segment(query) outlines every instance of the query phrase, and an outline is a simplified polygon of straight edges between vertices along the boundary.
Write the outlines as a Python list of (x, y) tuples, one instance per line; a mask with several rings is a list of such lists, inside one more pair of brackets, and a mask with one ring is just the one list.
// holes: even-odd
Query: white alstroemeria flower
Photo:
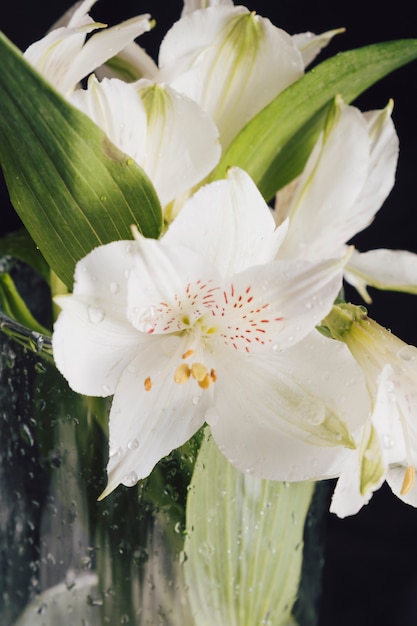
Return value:
[(200, 104), (211, 117), (219, 128), (222, 147), (226, 147), (248, 121), (276, 96), (303, 74), (303, 62), (299, 50), (289, 35), (275, 26), (267, 19), (259, 16), (242, 6), (231, 6), (222, 4), (188, 13), (171, 27), (162, 42), (159, 53), (160, 80), (168, 83)]
[(129, 486), (150, 473), (154, 465), (173, 449), (183, 444), (207, 421), (212, 427), (213, 435), (229, 459), (239, 467), (270, 478), (299, 480), (325, 475), (343, 446), (355, 446), (349, 432), (361, 426), (367, 413), (363, 381), (354, 360), (333, 341), (320, 337), (314, 327), (330, 309), (341, 285), (343, 261), (312, 262), (274, 260), (285, 233), (286, 223), (277, 229), (266, 204), (250, 178), (242, 170), (231, 169), (227, 180), (218, 181), (200, 189), (188, 202), (160, 241), (145, 239), (137, 233), (135, 242), (118, 241), (95, 249), (76, 265), (74, 294), (56, 299), (62, 310), (54, 328), (53, 343), (55, 362), (74, 390), (87, 395), (114, 395), (110, 417), (110, 457), (108, 467), (108, 484), (103, 497), (121, 483)]
[[(151, 28), (150, 16), (146, 14), (135, 17), (111, 28), (106, 28), (105, 24), (94, 22), (87, 13), (96, 0), (84, 0), (71, 14), (67, 25), (52, 29), (45, 37), (28, 47), (24, 54), (27, 60), (59, 91), (66, 96), (73, 91), (79, 82), (112, 57), (132, 43), (134, 39)], [(88, 34), (97, 29), (103, 29), (93, 35), (86, 40)]]
[(95, 77), (91, 76), (86, 90), (77, 90), (69, 98), (71, 102), (85, 113), (99, 126), (105, 131), (110, 140), (120, 149), (135, 160), (145, 171), (153, 183), (163, 207), (204, 179), (216, 165), (220, 157), (220, 147), (217, 128), (207, 114), (191, 99), (176, 92), (168, 85), (159, 85), (143, 79), (135, 83), (126, 83), (117, 79), (103, 79), (100, 83)]
[(362, 430), (362, 441), (358, 451), (345, 451), (344, 466), (333, 496), (331, 510), (341, 517), (354, 514), (369, 501), (373, 493), (386, 480), (395, 494), (410, 505), (417, 506), (417, 485), (415, 478), (417, 463), (417, 348), (407, 344), (368, 317), (362, 308), (349, 304), (342, 304), (335, 307), (323, 323), (330, 331), (333, 337), (341, 340), (346, 344), (363, 371), (372, 402), (372, 414)]
[[(277, 224), (288, 217), (290, 221), (287, 238), (280, 250), (280, 258), (300, 258), (315, 259), (343, 255), (346, 244), (358, 233), (370, 225), (394, 184), (398, 152), (398, 140), (391, 118), (392, 102), (383, 111), (374, 111), (363, 114), (354, 107), (345, 105), (338, 97), (330, 114), (325, 128), (312, 152), (301, 176), (278, 193), (274, 212)], [(366, 301), (370, 300), (366, 290), (367, 284), (381, 288), (417, 292), (417, 255), (401, 251), (373, 251), (364, 254), (354, 253), (345, 268), (345, 279), (357, 288)]]

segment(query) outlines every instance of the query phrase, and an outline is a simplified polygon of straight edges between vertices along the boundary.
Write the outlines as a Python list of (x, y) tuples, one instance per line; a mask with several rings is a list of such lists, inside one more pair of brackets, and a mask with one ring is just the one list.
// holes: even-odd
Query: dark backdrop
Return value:
[[(387, 488), (382, 488), (356, 517), (340, 520), (329, 514), (326, 519), (326, 542), (322, 600), (319, 626), (417, 626), (417, 511), (397, 500)], [(417, 64), (413, 63), (395, 72), (368, 91), (357, 103), (363, 110), (384, 107), (391, 96), (395, 103), (393, 116), (400, 139), (401, 149), (396, 186), (372, 226), (354, 241), (360, 249), (380, 247), (401, 248), (417, 251), (416, 200), (416, 145), (417, 123), (415, 115), (415, 88), (417, 76)], [(379, 1), (355, 0), (342, 3), (319, 0), (314, 3), (306, 0), (273, 2), (266, 0), (247, 1), (248, 7), (267, 17), (292, 34), (308, 30), (319, 32), (342, 26), (348, 30), (336, 38), (322, 55), (321, 59), (340, 51), (386, 40), (417, 36), (416, 7), (410, 0), (398, 0), (385, 9)], [(150, 12), (157, 21), (155, 30), (141, 38), (141, 44), (155, 57), (160, 38), (180, 12), (182, 4), (179, 0), (100, 0), (91, 12), (99, 20), (112, 24), (140, 13)], [(37, 2), (21, 0), (11, 8), (1, 9), (0, 28), (22, 49), (43, 35), (50, 25), (71, 5), (71, 1)], [(370, 314), (406, 341), (417, 344), (417, 298), (399, 294), (387, 294), (375, 292)], [(4, 184), (1, 190), (0, 229), (4, 232), (17, 228), (19, 222), (8, 202)], [(359, 303), (359, 297), (349, 292), (349, 296)]]

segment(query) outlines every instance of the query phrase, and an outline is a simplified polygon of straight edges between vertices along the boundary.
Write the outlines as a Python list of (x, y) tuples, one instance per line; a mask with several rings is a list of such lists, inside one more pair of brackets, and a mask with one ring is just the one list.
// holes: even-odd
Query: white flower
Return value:
[(202, 106), (219, 128), (223, 150), (250, 119), (283, 90), (301, 76), (304, 68), (301, 54), (289, 34), (274, 26), (267, 18), (259, 16), (242, 6), (231, 6), (227, 3), (189, 12), (172, 26), (161, 43), (158, 61), (160, 72), (159, 80), (170, 84), (178, 91), (186, 94)]
[(110, 454), (106, 495), (120, 483), (130, 485), (148, 474), (160, 459), (187, 440), (207, 421), (222, 451), (238, 467), (268, 478), (295, 480), (326, 476), (342, 446), (355, 447), (349, 431), (359, 428), (368, 414), (367, 398), (360, 372), (345, 347), (320, 336), (313, 328), (329, 310), (341, 284), (343, 262), (274, 261), (287, 225), (276, 229), (269, 210), (252, 181), (242, 170), (232, 169), (227, 179), (202, 188), (191, 198), (160, 241), (145, 239), (137, 233), (135, 242), (119, 241), (97, 248), (77, 264), (73, 294), (56, 299), (63, 309), (54, 328), (53, 342), (55, 362), (74, 390), (82, 394), (104, 396), (114, 394), (110, 417)]
[(142, 167), (153, 183), (163, 207), (202, 181), (216, 165), (220, 157), (220, 150), (217, 127), (198, 105), (189, 98), (179, 94), (170, 87), (156, 84), (144, 79), (134, 83), (126, 83), (117, 79), (103, 79), (100, 83), (95, 77), (91, 76), (86, 90), (76, 90), (69, 98), (71, 102), (85, 113), (99, 126), (104, 130), (109, 138), (118, 148), (131, 157)]
[[(109, 59), (128, 46), (137, 37), (151, 29), (150, 16), (146, 14), (133, 18), (111, 28), (106, 28), (105, 24), (94, 22), (87, 13), (96, 0), (85, 0), (72, 13), (67, 24), (51, 30), (45, 37), (28, 47), (24, 54), (27, 60), (59, 91), (66, 96), (71, 93), (80, 81)], [(96, 29), (104, 29), (92, 35), (86, 42), (87, 35)]]
[[(288, 217), (290, 221), (287, 238), (280, 250), (280, 258), (300, 258), (315, 259), (343, 255), (346, 244), (358, 233), (369, 226), (393, 186), (398, 155), (398, 140), (391, 118), (392, 102), (383, 111), (374, 111), (363, 114), (355, 107), (344, 105), (340, 98), (336, 100), (325, 127), (300, 177), (278, 193), (275, 211), (277, 224)], [(367, 284), (381, 288), (417, 292), (417, 256), (411, 253), (384, 250), (368, 252), (364, 254), (354, 253), (346, 266), (345, 279), (354, 285), (366, 301), (370, 301), (366, 288)]]
[(372, 411), (368, 420), (362, 429), (360, 447), (356, 452), (344, 451), (344, 466), (333, 497), (331, 509), (341, 517), (354, 514), (369, 501), (373, 493), (386, 480), (395, 494), (407, 503), (417, 506), (417, 484), (414, 479), (417, 465), (417, 348), (408, 345), (368, 317), (362, 308), (347, 304), (337, 305), (323, 323), (330, 331), (333, 337), (342, 340), (346, 344), (363, 371), (372, 402)]

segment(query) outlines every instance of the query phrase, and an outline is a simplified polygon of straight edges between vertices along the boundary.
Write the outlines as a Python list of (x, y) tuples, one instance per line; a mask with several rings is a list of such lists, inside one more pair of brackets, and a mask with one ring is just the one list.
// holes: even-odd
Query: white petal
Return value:
[(345, 279), (358, 290), (366, 302), (371, 302), (371, 298), (367, 292), (367, 285), (380, 289), (407, 292), (417, 294), (417, 254), (402, 250), (376, 249), (364, 253), (354, 252), (348, 262), (345, 273)]
[(406, 468), (404, 467), (391, 467), (388, 471), (387, 482), (394, 494), (406, 503), (414, 507), (417, 507), (417, 481), (409, 492), (405, 494), (401, 494)]
[(26, 49), (24, 56), (57, 90), (66, 95), (74, 86), (76, 81), (72, 83), (71, 69), (75, 59), (81, 51), (85, 41), (86, 34), (99, 26), (95, 23), (91, 23), (78, 29), (68, 29), (63, 27), (52, 31), (40, 40), (34, 43)]
[(66, 27), (75, 28), (94, 21), (92, 19), (88, 14), (89, 9), (95, 4), (97, 0), (85, 0), (81, 2), (75, 2), (48, 30), (51, 31), (64, 26)]
[(313, 61), (323, 48), (328, 45), (335, 35), (342, 33), (346, 29), (340, 28), (321, 33), (319, 36), (311, 32), (300, 33), (293, 35), (292, 38), (301, 53), (305, 67), (309, 65)]
[[(286, 349), (304, 337), (326, 316), (339, 292), (342, 284), (342, 262), (329, 260), (318, 263), (299, 261), (278, 261), (252, 268), (233, 278), (233, 283), (236, 292), (243, 292), (245, 287), (251, 286), (251, 294), (253, 298), (253, 308), (261, 307), (264, 311), (263, 316), (272, 323), (265, 326), (271, 344), (278, 350)], [(236, 315), (241, 311), (237, 307)]]
[(128, 277), (128, 292), (127, 315), (132, 324), (142, 332), (152, 334), (177, 332), (188, 328), (208, 311), (212, 298), (211, 289), (218, 289), (221, 284), (217, 271), (202, 257), (190, 249), (179, 246), (164, 245), (162, 242), (141, 237), (137, 242), (138, 254), (135, 255), (135, 263)]
[(224, 362), (217, 364), (218, 380), (216, 384), (215, 406), (206, 417), (211, 426), (213, 435), (222, 451), (233, 464), (240, 469), (267, 479), (297, 481), (334, 476), (337, 472), (337, 460), (344, 447), (324, 444), (318, 445), (314, 435), (315, 427), (320, 428), (321, 419), (326, 416), (326, 410), (335, 411), (352, 432), (366, 419), (369, 407), (369, 400), (360, 370), (343, 345), (327, 340), (315, 332), (295, 347), (280, 354), (250, 356), (246, 361)]
[(118, 78), (127, 82), (133, 82), (142, 78), (146, 78), (150, 80), (156, 80), (159, 71), (155, 62), (149, 54), (142, 48), (133, 41), (125, 47), (117, 55), (95, 70), (95, 73), (100, 80), (103, 78)]
[(169, 202), (201, 181), (212, 171), (220, 157), (220, 147), (217, 128), (200, 106), (187, 97), (178, 93), (168, 86), (159, 85), (143, 80), (138, 83), (138, 88), (146, 109), (148, 118), (148, 139), (146, 153), (142, 165), (156, 187), (162, 206), (166, 206)]
[(65, 95), (71, 92), (77, 84), (81, 80), (133, 41), (136, 37), (150, 29), (149, 15), (139, 16), (109, 29), (93, 34), (85, 44), (86, 35), (93, 30), (106, 26), (92, 21), (88, 17), (81, 19), (80, 15), (74, 15), (69, 27), (62, 27), (54, 30), (39, 41), (34, 43), (26, 50), (24, 55), (45, 77), (55, 88)]
[[(274, 258), (286, 233), (287, 224), (275, 231), (275, 222), (265, 201), (248, 174), (238, 168), (230, 168), (226, 180), (214, 182), (202, 188), (188, 201), (170, 227), (164, 238), (164, 243), (177, 244), (189, 247), (198, 252), (219, 269), (223, 276), (230, 276), (254, 265), (266, 263)], [(192, 226), (192, 237), (190, 237), (190, 222)]]
[(184, 4), (183, 9), (181, 14), (182, 18), (183, 16), (198, 10), (210, 7), (211, 6), (225, 5), (226, 6), (233, 6), (233, 0), (184, 0)]
[(280, 251), (280, 256), (292, 257), (299, 256), (306, 258), (321, 258), (337, 256), (345, 243), (359, 230), (363, 228), (363, 223), (356, 214), (354, 204), (367, 179), (370, 151), (370, 141), (366, 124), (360, 112), (353, 107), (343, 105), (339, 100), (334, 112), (335, 116), (330, 130), (326, 133), (325, 140), (321, 139), (316, 145), (303, 172), (298, 181), (289, 212), (290, 224), (288, 235)]
[(84, 298), (73, 296), (65, 296), (56, 300), (63, 309), (54, 325), (53, 342), (53, 352), (56, 365), (74, 391), (88, 396), (107, 396), (113, 394), (121, 374), (138, 352), (143, 336), (127, 322), (123, 324), (117, 316), (112, 316), (113, 311), (106, 302), (96, 299), (90, 301)]
[(373, 494), (371, 491), (363, 495), (360, 492), (360, 480), (358, 455), (356, 451), (348, 451), (349, 456), (345, 464), (345, 468), (338, 480), (332, 498), (330, 508), (330, 512), (335, 513), (338, 517), (343, 518), (358, 513), (361, 508), (369, 502)]
[(140, 96), (134, 85), (117, 79), (104, 79), (100, 82), (92, 75), (89, 80), (87, 90), (77, 90), (70, 95), (69, 100), (92, 119), (107, 135), (111, 142), (141, 165), (146, 154), (147, 138), (147, 116)]
[(144, 14), (125, 21), (113, 27), (104, 29), (90, 37), (82, 49), (79, 55), (75, 58), (67, 78), (68, 85), (75, 85), (83, 78), (88, 75), (132, 42), (137, 37), (151, 29), (150, 18), (149, 14)]
[[(204, 424), (204, 418), (211, 395), (211, 390), (204, 391), (198, 387), (196, 381), (191, 380), (184, 384), (174, 383), (174, 373), (181, 360), (181, 355), (186, 347), (183, 340), (177, 337), (153, 337), (153, 341), (131, 364), (124, 372), (118, 385), (113, 401), (110, 417), (110, 456), (108, 466), (108, 485), (102, 497), (108, 494), (121, 483), (131, 487), (139, 479), (147, 476), (159, 460), (184, 443)], [(150, 382), (146, 388), (144, 383), (145, 379)]]
[(272, 25), (270, 21), (248, 11), (245, 7), (214, 6), (202, 11), (196, 11), (185, 16), (172, 26), (161, 45), (159, 59), (162, 80), (171, 84), (179, 91), (185, 93), (198, 102), (209, 114), (219, 128), (222, 145), (224, 149), (247, 122), (280, 92), (302, 75), (303, 67), (301, 55), (288, 34)]
[(363, 116), (368, 128), (371, 145), (370, 159), (368, 167), (368, 173), (366, 182), (353, 207), (354, 214), (357, 218), (357, 232), (367, 227), (372, 221), (375, 215), (382, 205), (394, 185), (399, 149), (399, 141), (391, 118), (391, 114), (393, 106), (391, 101), (385, 109), (367, 112)]
[(91, 396), (106, 396), (113, 393), (121, 373), (137, 352), (140, 343), (149, 339), (131, 326), (126, 317), (126, 274), (132, 262), (129, 251), (131, 243), (126, 242), (117, 242), (95, 249), (76, 265), (74, 295), (62, 296), (55, 299), (62, 309), (54, 328), (53, 339), (54, 358), (58, 368), (75, 391)]

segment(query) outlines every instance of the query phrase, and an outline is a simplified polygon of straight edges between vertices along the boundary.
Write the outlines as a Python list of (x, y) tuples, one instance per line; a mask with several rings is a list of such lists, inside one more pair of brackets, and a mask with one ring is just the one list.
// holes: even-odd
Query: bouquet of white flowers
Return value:
[[(61, 561), (60, 578), (48, 577), (58, 559), (47, 543), (32, 566), (41, 582), (25, 598), (29, 608), (7, 609), (16, 626), (33, 625), (33, 605), (43, 625), (61, 621), (69, 593), (79, 623), (203, 625), (309, 624), (300, 585), (305, 523), (316, 483), (329, 478), (338, 479), (329, 509), (341, 517), (357, 513), (386, 480), (397, 497), (417, 507), (417, 351), (368, 316), (369, 288), (417, 293), (417, 256), (410, 251), (382, 249), (359, 252), (350, 241), (370, 224), (393, 187), (398, 156), (398, 139), (391, 116), (393, 105), (364, 113), (351, 104), (366, 89), (387, 74), (417, 58), (417, 39), (391, 41), (344, 52), (318, 63), (315, 57), (341, 30), (290, 35), (270, 21), (229, 0), (209, 1), (185, 0), (182, 13), (161, 41), (157, 62), (135, 41), (156, 25), (148, 13), (109, 27), (89, 16), (95, 0), (79, 1), (44, 37), (22, 52), (1, 36), (0, 161), (12, 203), (24, 226), (0, 240), (0, 323), (5, 343), (3, 371), (5, 382), (15, 391), (9, 371), (16, 343), (22, 345), (35, 381), (27, 397), (32, 422), (22, 421), (19, 430), (29, 446), (39, 448), (38, 460), (48, 495), (41, 498), (40, 523), (78, 548), (76, 561)], [(28, 285), (42, 278), (42, 319), (32, 310), (33, 293), (26, 296), (10, 268), (13, 258), (32, 268)], [(51, 496), (60, 518), (77, 511), (59, 532), (46, 509)], [(345, 284), (358, 299), (346, 301)], [(8, 410), (19, 413), (16, 398)]]

